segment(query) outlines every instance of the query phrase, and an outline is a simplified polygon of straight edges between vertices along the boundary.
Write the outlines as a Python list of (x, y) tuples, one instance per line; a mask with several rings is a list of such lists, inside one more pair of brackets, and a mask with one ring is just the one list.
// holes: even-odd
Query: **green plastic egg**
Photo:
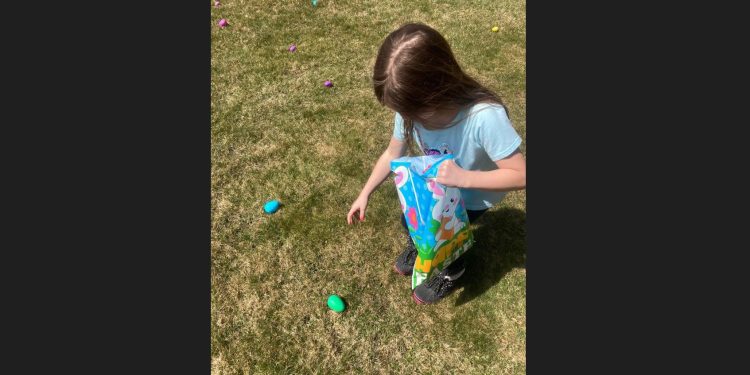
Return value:
[(344, 302), (341, 297), (340, 297), (336, 295), (330, 295), (327, 302), (328, 307), (332, 310), (338, 313), (340, 313), (344, 311), (346, 307)]

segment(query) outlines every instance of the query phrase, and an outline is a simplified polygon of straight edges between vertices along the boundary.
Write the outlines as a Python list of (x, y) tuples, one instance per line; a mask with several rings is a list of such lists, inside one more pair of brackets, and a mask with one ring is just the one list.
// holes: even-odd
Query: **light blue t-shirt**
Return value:
[[(449, 128), (437, 130), (429, 130), (423, 127), (420, 123), (415, 121), (413, 139), (425, 155), (453, 153), (457, 164), (464, 169), (476, 171), (490, 171), (498, 168), (494, 161), (503, 159), (512, 154), (521, 144), (521, 139), (513, 127), (504, 108), (500, 104), (479, 103), (470, 108), (463, 109), (456, 116), (457, 123)], [(496, 192), (468, 189), (461, 189), (461, 194), (467, 210), (481, 210), (489, 208), (498, 203), (505, 197), (506, 192)], [(401, 141), (405, 140), (405, 132), (401, 115), (396, 113), (394, 123), (393, 137)]]

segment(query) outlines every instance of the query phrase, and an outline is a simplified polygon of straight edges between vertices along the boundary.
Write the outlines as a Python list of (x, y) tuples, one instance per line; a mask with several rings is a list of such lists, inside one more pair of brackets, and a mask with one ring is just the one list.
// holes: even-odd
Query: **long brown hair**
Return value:
[(373, 83), (375, 95), (380, 103), (397, 112), (403, 117), (408, 149), (412, 149), (413, 139), (414, 119), (429, 118), (438, 109), (460, 109), (481, 102), (492, 102), (503, 105), (499, 96), (479, 83), (464, 72), (456, 60), (448, 43), (442, 35), (429, 26), (418, 23), (407, 23), (388, 35), (380, 48), (375, 62), (373, 74)]

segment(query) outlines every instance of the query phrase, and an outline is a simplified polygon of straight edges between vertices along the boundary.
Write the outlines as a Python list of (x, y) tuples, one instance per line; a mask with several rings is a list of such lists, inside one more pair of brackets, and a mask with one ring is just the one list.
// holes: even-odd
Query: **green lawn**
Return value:
[[(212, 234), (211, 354), (213, 374), (420, 373), (521, 374), (526, 372), (526, 245), (525, 240), (526, 192), (513, 192), (475, 225), (478, 244), (467, 253), (468, 269), (463, 285), (436, 306), (418, 306), (410, 299), (410, 280), (391, 271), (393, 262), (407, 240), (399, 225), (399, 203), (391, 178), (371, 197), (366, 222), (347, 227), (345, 216), (393, 132), (393, 113), (376, 103), (370, 80), (376, 52), (386, 34), (409, 21), (423, 22), (443, 33), (466, 71), (503, 97), (517, 131), (526, 140), (525, 1), (321, 1), (314, 9), (309, 0), (287, 1), (224, 0), (220, 8), (211, 10), (212, 56)], [(326, 300), (332, 292), (343, 296), (349, 308), (340, 315), (327, 309)], [(262, 204), (270, 199), (279, 199), (284, 205), (275, 215), (262, 214)], [(222, 30), (216, 24), (225, 17), (230, 25)], [(326, 78), (334, 82), (333, 90), (322, 87)], [(298, 45), (297, 53), (286, 51), (291, 42)], [(495, 34), (489, 30), (496, 24), (501, 30)]]

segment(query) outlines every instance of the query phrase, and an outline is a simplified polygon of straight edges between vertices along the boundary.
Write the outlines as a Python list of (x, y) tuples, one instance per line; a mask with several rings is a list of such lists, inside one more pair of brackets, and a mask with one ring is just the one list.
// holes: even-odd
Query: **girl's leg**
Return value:
[(417, 251), (410, 236), (405, 218), (403, 214), (401, 214), (401, 223), (404, 229), (404, 232), (406, 236), (406, 242), (405, 247), (401, 254), (397, 258), (394, 265), (394, 271), (405, 276), (411, 275), (412, 271), (417, 255)]
[[(464, 257), (460, 256), (440, 273), (419, 285), (412, 293), (412, 298), (419, 304), (429, 304), (434, 303), (446, 296), (453, 290), (456, 284), (456, 280), (464, 274), (465, 270), (465, 264)], [(467, 210), (470, 223), (473, 223), (488, 210), (484, 210)]]
[[(448, 266), (445, 270), (446, 275), (452, 280), (459, 278), (464, 272), (465, 268), (465, 262), (463, 257), (461, 256)], [(477, 219), (483, 215), (488, 209), (483, 210), (467, 210), (467, 213), (470, 223), (475, 223)]]
[(486, 209), (482, 210), (467, 210), (468, 217), (470, 223), (473, 223), (488, 210)]

